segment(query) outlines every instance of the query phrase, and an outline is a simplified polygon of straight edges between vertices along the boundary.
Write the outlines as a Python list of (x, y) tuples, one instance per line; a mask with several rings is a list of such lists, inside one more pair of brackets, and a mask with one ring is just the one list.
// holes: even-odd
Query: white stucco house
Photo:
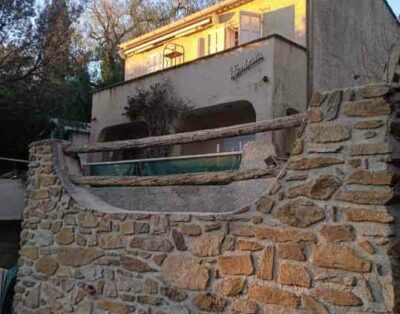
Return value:
[[(213, 128), (269, 119), (305, 111), (312, 92), (359, 85), (386, 80), (400, 80), (393, 69), (387, 76), (388, 62), (396, 69), (400, 60), (393, 61), (393, 47), (400, 39), (400, 24), (386, 0), (226, 0), (166, 26), (128, 41), (120, 45), (120, 55), (125, 61), (125, 81), (96, 91), (93, 97), (93, 103), (90, 142), (97, 142), (136, 138), (146, 136), (145, 132), (123, 115), (128, 96), (133, 96), (138, 88), (145, 89), (159, 82), (167, 81), (171, 83), (176, 94), (193, 107), (178, 132)], [(255, 138), (250, 136), (185, 145), (172, 150), (175, 156), (219, 153), (240, 152), (246, 143)], [(295, 132), (287, 131), (264, 135), (274, 143), (279, 155), (285, 156), (289, 153)], [(92, 161), (109, 161), (110, 155), (92, 155)]]

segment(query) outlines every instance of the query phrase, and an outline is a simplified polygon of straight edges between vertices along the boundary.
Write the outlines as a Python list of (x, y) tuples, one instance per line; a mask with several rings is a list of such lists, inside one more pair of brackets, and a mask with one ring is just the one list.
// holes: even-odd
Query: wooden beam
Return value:
[(175, 175), (139, 177), (135, 176), (71, 176), (71, 180), (74, 184), (83, 185), (88, 185), (98, 187), (112, 186), (117, 187), (134, 187), (157, 186), (195, 185), (204, 185), (227, 184), (233, 182), (261, 178), (269, 176), (274, 177), (276, 174), (276, 168), (266, 168), (264, 169), (256, 169), (220, 172), (208, 173), (199, 173)]
[(168, 135), (164, 136), (150, 137), (131, 140), (125, 140), (110, 142), (96, 143), (80, 145), (71, 145), (64, 147), (64, 152), (69, 154), (113, 151), (120, 150), (126, 150), (134, 148), (142, 148), (156, 146), (181, 144), (206, 141), (213, 139), (232, 137), (260, 133), (270, 131), (279, 130), (299, 126), (305, 118), (305, 114), (297, 114), (295, 115), (287, 116), (274, 119), (226, 127), (182, 133)]

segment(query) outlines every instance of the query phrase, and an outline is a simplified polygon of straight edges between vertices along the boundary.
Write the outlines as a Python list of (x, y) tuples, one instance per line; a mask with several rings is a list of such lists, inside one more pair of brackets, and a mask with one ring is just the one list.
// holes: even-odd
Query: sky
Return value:
[(400, 14), (400, 0), (388, 0), (389, 3), (392, 7), (397, 16), (399, 16)]

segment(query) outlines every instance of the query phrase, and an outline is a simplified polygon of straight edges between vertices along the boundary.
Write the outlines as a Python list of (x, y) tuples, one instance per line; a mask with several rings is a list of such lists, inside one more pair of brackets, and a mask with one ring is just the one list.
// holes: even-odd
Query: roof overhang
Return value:
[[(120, 55), (123, 59), (132, 54), (144, 51), (153, 47), (163, 42), (171, 39), (177, 36), (183, 36), (198, 30), (198, 28), (210, 26), (214, 22), (212, 18), (213, 14), (217, 13), (221, 13), (254, 0), (226, 0), (188, 16), (187, 17), (145, 34), (123, 43), (119, 45), (120, 49)], [(181, 31), (187, 28), (187, 30)]]

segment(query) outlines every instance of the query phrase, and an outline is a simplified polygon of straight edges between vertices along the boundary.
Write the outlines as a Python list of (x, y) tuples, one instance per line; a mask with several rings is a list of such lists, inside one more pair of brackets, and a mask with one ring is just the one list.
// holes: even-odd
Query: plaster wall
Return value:
[[(309, 21), (309, 48), (311, 56), (310, 61), (311, 71), (310, 75), (312, 91), (355, 86), (373, 82), (379, 82), (386, 81), (385, 72), (385, 64), (389, 59), (391, 46), (400, 40), (400, 27), (385, 0), (312, 0)], [(353, 78), (356, 74), (358, 79)]]
[[(194, 62), (169, 70), (157, 72), (141, 78), (131, 80), (96, 92), (93, 97), (92, 118), (91, 142), (99, 141), (101, 131), (106, 127), (129, 122), (128, 118), (122, 115), (127, 102), (127, 97), (135, 94), (138, 88), (146, 89), (158, 82), (168, 81), (172, 83), (175, 93), (193, 108), (200, 108), (239, 101), (249, 101), (255, 109), (257, 121), (274, 118), (274, 96), (281, 90), (292, 90), (286, 97), (282, 92), (279, 97), (281, 103), (287, 96), (295, 99), (293, 106), (304, 112), (306, 100), (306, 89), (305, 85), (306, 69), (306, 53), (304, 49), (278, 36), (273, 36), (266, 39), (251, 43), (245, 46), (198, 60)], [(251, 68), (236, 80), (230, 78), (232, 66), (245, 64), (246, 60), (254, 57), (260, 52), (264, 58), (262, 62)], [(275, 72), (279, 73), (279, 77), (275, 81)], [(264, 76), (268, 78), (268, 82), (263, 81)], [(283, 76), (292, 77), (289, 81)], [(289, 65), (297, 65), (290, 68), (286, 67)]]

